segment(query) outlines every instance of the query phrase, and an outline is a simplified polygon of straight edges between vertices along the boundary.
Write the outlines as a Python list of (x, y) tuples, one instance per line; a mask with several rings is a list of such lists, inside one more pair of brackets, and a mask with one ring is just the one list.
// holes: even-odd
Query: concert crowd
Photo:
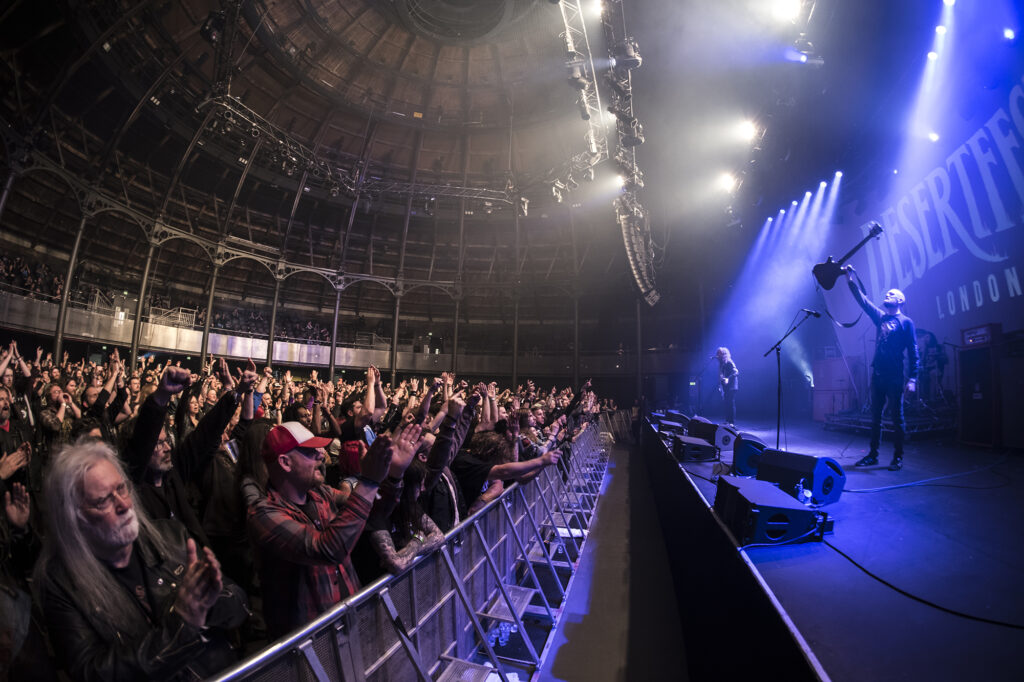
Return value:
[(444, 542), (444, 534), (497, 496), (514, 481), (525, 483), (569, 454), (569, 446), (610, 403), (598, 401), (590, 386), (542, 389), (532, 383), (504, 389), (493, 382), (470, 384), (453, 374), (385, 383), (372, 365), (358, 381), (326, 380), (312, 369), (307, 377), (214, 358), (198, 371), (143, 356), (134, 370), (114, 350), (102, 364), (34, 349), (24, 354), (13, 340), (0, 351), (0, 493), (5, 505), (0, 520), (0, 678), (23, 680), (121, 680), (206, 678), (309, 621), (385, 573), (399, 573)]

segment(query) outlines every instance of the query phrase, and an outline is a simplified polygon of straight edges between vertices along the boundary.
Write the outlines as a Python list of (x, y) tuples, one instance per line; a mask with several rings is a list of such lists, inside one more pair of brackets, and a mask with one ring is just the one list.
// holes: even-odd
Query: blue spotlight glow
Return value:
[(939, 134), (933, 131), (928, 133), (928, 139), (933, 142), (937, 142), (940, 138)]
[(933, 51), (931, 51), (927, 53), (927, 58), (932, 61), (937, 60), (938, 56), (937, 52)]
[(1003, 28), (1003, 37), (1007, 40), (1011, 41), (1015, 39), (1015, 31), (1011, 28)]
[(835, 177), (837, 178), (841, 178), (843, 175), (842, 171), (838, 171), (838, 169), (835, 173)]
[(938, 35), (945, 35), (947, 31), (947, 29), (945, 25), (938, 25), (940, 26), (936, 26), (935, 31)]
[(955, 0), (943, 0), (943, 3), (947, 6), (951, 7), (955, 5)]

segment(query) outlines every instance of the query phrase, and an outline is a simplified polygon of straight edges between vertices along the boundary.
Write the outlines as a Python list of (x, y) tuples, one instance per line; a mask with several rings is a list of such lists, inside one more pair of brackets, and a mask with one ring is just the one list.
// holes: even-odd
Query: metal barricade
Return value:
[(578, 562), (596, 506), (598, 491), (609, 459), (596, 421), (590, 424), (566, 447), (557, 467), (545, 467), (534, 481), (510, 486), (503, 494), (448, 533), (444, 545), (430, 554), (421, 556), (402, 575), (382, 577), (302, 628), (214, 678), (220, 682), (237, 681), (300, 682), (414, 680), (484, 680), (494, 672), (505, 682), (511, 670), (531, 674), (539, 665), (543, 644), (551, 633)]

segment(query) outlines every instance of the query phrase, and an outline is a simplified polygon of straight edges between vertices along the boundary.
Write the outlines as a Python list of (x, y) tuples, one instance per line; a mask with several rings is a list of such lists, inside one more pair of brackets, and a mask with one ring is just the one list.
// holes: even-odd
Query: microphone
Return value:
[(806, 313), (816, 318), (820, 318), (821, 317), (821, 313), (820, 312), (804, 308), (800, 309)]

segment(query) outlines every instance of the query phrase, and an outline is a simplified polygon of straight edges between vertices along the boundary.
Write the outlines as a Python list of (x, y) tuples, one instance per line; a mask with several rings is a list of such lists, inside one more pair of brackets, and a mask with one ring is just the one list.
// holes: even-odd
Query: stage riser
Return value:
[(737, 550), (724, 526), (709, 510), (707, 503), (650, 426), (645, 423), (641, 446), (652, 487), (651, 494), (656, 506), (674, 583), (677, 605), (684, 635), (690, 678), (696, 680), (731, 680), (784, 679), (794, 682), (820, 680), (811, 661), (814, 656), (804, 649), (799, 638), (788, 629), (786, 616), (778, 609), (749, 564)]

